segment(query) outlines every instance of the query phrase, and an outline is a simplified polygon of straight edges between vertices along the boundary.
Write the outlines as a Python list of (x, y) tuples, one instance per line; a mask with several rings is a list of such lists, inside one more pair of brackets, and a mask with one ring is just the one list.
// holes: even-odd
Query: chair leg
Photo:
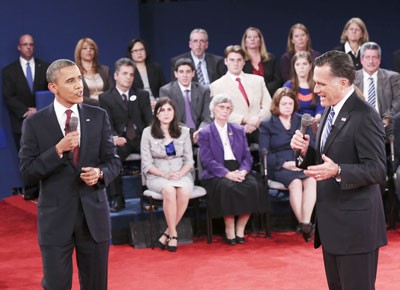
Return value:
[(271, 216), (271, 206), (269, 194), (267, 189), (266, 195), (267, 193), (267, 210), (265, 214), (266, 227), (266, 238), (271, 238), (272, 227)]
[(199, 231), (200, 217), (199, 200), (198, 198), (194, 199), (193, 202), (195, 204), (193, 204), (195, 212), (195, 234), (198, 235), (199, 235), (200, 229)]
[(150, 205), (149, 209), (150, 213), (150, 239), (151, 247), (153, 250), (155, 246), (154, 235), (154, 228), (153, 205), (153, 200), (151, 197), (149, 200)]
[(207, 210), (207, 215), (206, 213), (207, 217), (207, 240), (208, 244), (211, 244), (212, 242), (212, 237), (213, 233), (212, 226), (212, 219), (209, 215), (208, 208)]

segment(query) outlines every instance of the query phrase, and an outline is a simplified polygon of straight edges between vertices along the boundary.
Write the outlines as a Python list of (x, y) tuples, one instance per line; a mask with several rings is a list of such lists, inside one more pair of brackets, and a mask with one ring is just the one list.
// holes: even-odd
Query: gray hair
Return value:
[(211, 118), (214, 118), (214, 112), (213, 114), (214, 109), (218, 104), (225, 103), (230, 103), (232, 107), (233, 110), (234, 106), (231, 98), (230, 95), (224, 93), (220, 93), (212, 97), (210, 103), (209, 107), (210, 113)]
[(190, 39), (188, 40), (192, 40), (192, 35), (195, 33), (200, 33), (204, 34), (207, 42), (208, 42), (208, 35), (207, 31), (201, 28), (196, 28), (192, 30), (190, 34)]
[(51, 63), (46, 72), (46, 78), (48, 83), (53, 83), (56, 79), (58, 77), (59, 71), (63, 68), (72, 66), (76, 66), (76, 64), (72, 61), (68, 59), (59, 59)]
[(132, 60), (128, 58), (121, 58), (117, 60), (114, 65), (114, 70), (115, 72), (119, 72), (122, 66), (132, 66), (135, 72), (136, 68), (136, 66), (133, 60)]
[(372, 50), (376, 50), (378, 53), (379, 57), (381, 57), (381, 49), (379, 45), (377, 43), (373, 42), (367, 42), (363, 44), (362, 45), (360, 49), (360, 56), (362, 57), (364, 56), (367, 49)]

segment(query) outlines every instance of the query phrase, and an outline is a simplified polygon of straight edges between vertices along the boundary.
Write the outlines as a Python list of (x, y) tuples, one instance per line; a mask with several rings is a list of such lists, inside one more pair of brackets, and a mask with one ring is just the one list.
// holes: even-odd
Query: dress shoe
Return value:
[[(163, 232), (155, 243), (155, 247), (156, 246), (162, 250), (165, 250), (166, 247), (169, 240), (170, 240), (170, 236), (164, 232)], [(165, 244), (160, 241), (163, 235), (164, 236), (168, 239), (166, 239), (166, 243)]]
[(24, 200), (34, 200), (38, 198), (39, 194), (40, 193), (34, 192), (25, 192), (24, 195)]
[(178, 241), (178, 237), (174, 236), (170, 237), (169, 238), (167, 241), (167, 243), (166, 247), (168, 251), (172, 252), (176, 252), (177, 250), (177, 246), (171, 246), (170, 247), (169, 242), (174, 239), (177, 241)]
[(119, 196), (115, 196), (113, 201), (112, 202), (110, 209), (111, 212), (118, 212), (124, 209), (125, 209), (125, 201), (123, 195), (117, 195)]
[(245, 239), (243, 235), (243, 237), (236, 236), (236, 243), (240, 244), (244, 244), (245, 243)]
[(297, 235), (298, 234), (302, 234), (302, 227), (303, 223), (299, 223), (296, 227), (295, 231)]
[(312, 223), (308, 223), (306, 224), (302, 224), (301, 228), (303, 235), (304, 240), (307, 242), (311, 242), (314, 231), (314, 225)]
[(226, 236), (225, 238), (225, 242), (229, 245), (235, 245), (236, 243), (236, 238), (230, 239), (229, 240)]

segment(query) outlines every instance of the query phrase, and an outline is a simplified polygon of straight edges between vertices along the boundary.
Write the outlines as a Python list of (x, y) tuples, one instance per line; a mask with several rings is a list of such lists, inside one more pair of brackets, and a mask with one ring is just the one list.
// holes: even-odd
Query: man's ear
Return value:
[(54, 94), (56, 94), (57, 90), (57, 85), (54, 83), (48, 83), (48, 89)]

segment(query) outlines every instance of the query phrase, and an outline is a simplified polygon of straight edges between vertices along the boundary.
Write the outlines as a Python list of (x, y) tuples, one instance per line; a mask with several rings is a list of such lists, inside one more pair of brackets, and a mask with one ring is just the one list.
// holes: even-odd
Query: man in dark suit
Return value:
[(74, 249), (76, 254), (81, 289), (107, 290), (108, 257), (110, 238), (110, 218), (105, 187), (120, 173), (121, 166), (113, 141), (107, 113), (100, 108), (81, 104), (83, 100), (83, 91), (82, 76), (77, 66), (71, 60), (57, 60), (50, 65), (47, 72), (48, 87), (55, 96), (54, 102), (25, 120), (22, 129), (20, 157), (21, 162), (20, 169), (23, 180), (28, 184), (40, 182), (40, 195), (38, 203), (38, 238), (42, 256), (44, 276), (42, 282), (43, 289), (72, 289), (72, 260)]
[[(34, 57), (34, 41), (31, 35), (25, 34), (20, 37), (17, 48), (20, 55), (19, 59), (5, 67), (2, 72), (2, 91), (4, 100), (9, 112), (11, 124), (17, 149), (18, 151), (20, 147), (21, 129), (23, 120), (36, 112), (36, 106), (35, 95), (36, 91), (47, 90), (46, 72), (48, 64)], [(38, 186), (34, 185), (30, 187), (24, 187), (23, 191), (25, 199), (29, 200), (37, 198), (38, 194)]]
[(225, 74), (226, 70), (223, 58), (214, 54), (206, 53), (208, 46), (208, 32), (201, 28), (197, 28), (191, 31), (189, 42), (189, 46), (192, 51), (171, 58), (171, 80), (175, 80), (175, 64), (178, 59), (183, 58), (190, 58), (193, 62), (196, 69), (196, 73), (194, 79), (195, 81), (207, 86), (211, 83), (219, 78)]
[[(108, 113), (114, 138), (114, 143), (117, 147), (117, 152), (122, 162), (132, 153), (140, 153), (140, 145), (141, 135), (144, 128), (150, 125), (153, 119), (150, 102), (149, 92), (142, 90), (132, 88), (134, 77), (135, 65), (133, 61), (127, 58), (122, 58), (116, 61), (114, 77), (116, 83), (115, 87), (105, 92), (99, 96), (99, 103), (101, 107), (105, 109)], [(111, 206), (111, 211), (116, 212), (125, 208), (125, 201), (122, 189), (122, 179), (120, 174), (109, 187), (112, 201)]]
[(193, 62), (188, 58), (182, 58), (177, 60), (174, 72), (177, 80), (169, 83), (160, 88), (160, 97), (166, 96), (174, 100), (177, 105), (177, 111), (176, 113), (179, 121), (189, 127), (193, 133), (193, 140), (196, 144), (197, 140), (198, 130), (202, 127), (211, 122), (209, 107), (210, 101), (210, 93), (208, 88), (194, 81), (193, 80), (195, 73), (195, 68)]
[(326, 108), (322, 116), (317, 135), (315, 150), (309, 146), (310, 137), (297, 130), (291, 141), (291, 147), (301, 152), (297, 166), (306, 169), (303, 173), (317, 180), (316, 226), (315, 247), (322, 246), (325, 268), (329, 289), (337, 289), (370, 290), (375, 289), (379, 248), (387, 244), (385, 221), (380, 186), (385, 180), (385, 167), (384, 128), (379, 116), (374, 109), (360, 98), (354, 91), (353, 83), (355, 76), (354, 66), (350, 56), (344, 52), (330, 51), (315, 59), (314, 80), (316, 84), (314, 92), (320, 96), (322, 105)]

